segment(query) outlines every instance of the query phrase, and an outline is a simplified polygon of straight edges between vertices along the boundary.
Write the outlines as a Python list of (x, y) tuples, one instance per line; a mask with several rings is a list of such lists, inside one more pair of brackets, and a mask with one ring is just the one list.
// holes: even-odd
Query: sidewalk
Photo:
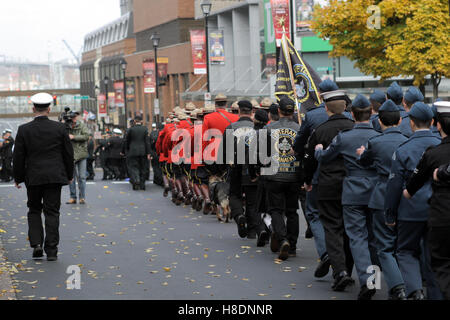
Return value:
[(0, 233), (0, 300), (15, 300), (16, 298), (14, 289), (12, 287), (12, 280), (10, 276), (10, 269), (7, 264), (7, 259), (6, 261), (4, 246), (3, 248), (1, 235)]

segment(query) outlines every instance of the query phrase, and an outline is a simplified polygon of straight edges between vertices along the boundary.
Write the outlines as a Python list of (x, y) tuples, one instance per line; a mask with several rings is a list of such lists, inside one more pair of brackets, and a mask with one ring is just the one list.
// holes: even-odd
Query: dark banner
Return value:
[[(285, 41), (282, 41), (280, 59), (278, 63), (277, 79), (275, 93), (278, 101), (281, 97), (286, 96), (295, 101), (295, 92), (297, 96), (298, 107), (302, 114), (305, 114), (309, 109), (320, 105), (321, 101), (317, 87), (322, 81), (321, 79), (314, 69), (305, 62), (303, 60), (291, 42), (285, 38)], [(292, 70), (292, 81), (290, 70)], [(294, 89), (292, 83), (296, 84)]]
[(158, 74), (159, 86), (165, 86), (168, 80), (168, 68), (169, 58), (167, 57), (158, 57)]

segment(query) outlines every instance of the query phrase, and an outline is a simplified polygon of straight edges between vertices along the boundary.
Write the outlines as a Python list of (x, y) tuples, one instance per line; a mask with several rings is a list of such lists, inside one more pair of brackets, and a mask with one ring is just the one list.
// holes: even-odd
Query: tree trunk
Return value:
[(441, 78), (440, 80), (438, 73), (436, 73), (432, 75), (433, 94), (433, 103), (438, 97), (438, 90)]

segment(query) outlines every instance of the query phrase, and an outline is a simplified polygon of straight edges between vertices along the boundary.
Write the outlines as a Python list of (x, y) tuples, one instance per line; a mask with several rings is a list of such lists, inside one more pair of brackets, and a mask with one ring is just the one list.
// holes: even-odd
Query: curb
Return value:
[(6, 264), (5, 250), (2, 244), (2, 239), (0, 235), (0, 300), (17, 300), (16, 296), (15, 291), (13, 287), (12, 279), (10, 275), (10, 271)]

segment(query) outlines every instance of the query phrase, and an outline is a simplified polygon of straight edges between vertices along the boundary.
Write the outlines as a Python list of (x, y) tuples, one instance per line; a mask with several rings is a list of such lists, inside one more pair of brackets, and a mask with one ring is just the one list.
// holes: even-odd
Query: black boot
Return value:
[(389, 291), (389, 300), (407, 300), (406, 297), (405, 287), (402, 285), (400, 285), (393, 288)]

